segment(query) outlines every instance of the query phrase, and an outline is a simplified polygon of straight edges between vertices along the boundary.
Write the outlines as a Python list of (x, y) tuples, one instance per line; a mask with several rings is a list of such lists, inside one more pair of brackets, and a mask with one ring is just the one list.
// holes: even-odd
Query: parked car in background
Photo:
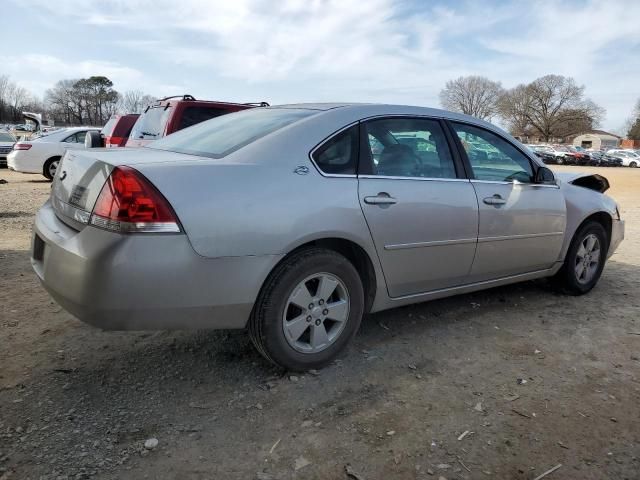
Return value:
[(16, 142), (16, 138), (9, 132), (0, 130), (0, 166), (7, 167), (7, 157)]
[(44, 175), (49, 181), (53, 179), (62, 155), (69, 149), (84, 149), (85, 137), (88, 131), (99, 131), (99, 128), (87, 127), (75, 127), (58, 130), (27, 141), (20, 141), (15, 144), (7, 159), (9, 169), (24, 173), (38, 173)]
[(132, 129), (140, 114), (118, 114), (111, 117), (100, 132), (88, 131), (85, 140), (85, 147), (90, 148), (108, 148), (125, 147)]
[(550, 146), (546, 145), (539, 145), (529, 145), (529, 148), (533, 151), (535, 155), (539, 158), (546, 164), (558, 164), (558, 156), (556, 156), (553, 150)]
[(591, 157), (585, 150), (580, 147), (576, 147), (572, 145), (568, 145), (565, 147), (568, 151), (565, 157), (568, 156), (572, 157), (574, 159), (574, 163), (578, 165), (588, 165), (592, 164), (591, 161)]
[(612, 149), (612, 150), (607, 151), (607, 155), (619, 158), (622, 162), (622, 165), (635, 168), (640, 166), (640, 155), (631, 150)]
[(614, 156), (608, 155), (607, 153), (603, 153), (603, 154), (600, 161), (602, 166), (616, 167), (620, 167), (624, 165), (622, 159)]
[(258, 106), (269, 106), (266, 102), (254, 104), (244, 104), (197, 100), (192, 95), (184, 95), (164, 98), (147, 107), (135, 123), (126, 144), (127, 147), (139, 147), (177, 131), (218, 116)]
[(555, 174), (504, 131), (474, 117), (427, 108), (385, 105), (320, 104), (257, 108), (219, 117), (171, 135), (140, 149), (68, 151), (53, 182), (50, 200), (36, 214), (31, 264), (47, 290), (61, 306), (85, 322), (104, 328), (122, 330), (208, 328), (247, 328), (253, 343), (265, 358), (290, 370), (304, 370), (326, 366), (347, 346), (367, 313), (536, 278), (550, 277), (559, 288), (573, 295), (587, 294), (597, 283), (606, 261), (624, 238), (624, 225), (614, 200), (603, 194), (610, 184), (600, 175)]

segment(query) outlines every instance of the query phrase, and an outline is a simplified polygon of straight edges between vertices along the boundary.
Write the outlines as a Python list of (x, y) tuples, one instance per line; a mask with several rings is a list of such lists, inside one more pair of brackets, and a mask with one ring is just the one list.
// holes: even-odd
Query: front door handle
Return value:
[(382, 192), (375, 196), (370, 196), (364, 197), (364, 203), (371, 205), (389, 205), (397, 203), (397, 200), (386, 193)]
[(499, 194), (496, 194), (491, 197), (487, 197), (483, 199), (483, 202), (488, 205), (492, 205), (497, 206), (506, 204), (507, 201), (500, 196)]

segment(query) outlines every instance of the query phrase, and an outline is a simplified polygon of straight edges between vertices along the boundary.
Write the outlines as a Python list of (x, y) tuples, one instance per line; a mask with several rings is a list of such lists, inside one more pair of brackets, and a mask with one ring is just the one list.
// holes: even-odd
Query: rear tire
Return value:
[(282, 262), (267, 279), (257, 301), (248, 324), (248, 330), (252, 341), (259, 352), (272, 363), (293, 371), (303, 371), (326, 366), (343, 350), (358, 330), (364, 310), (364, 293), (361, 279), (355, 267), (343, 256), (331, 250), (319, 248), (308, 248), (294, 254)]
[(46, 161), (43, 167), (43, 175), (50, 181), (52, 181), (54, 177), (58, 167), (61, 157), (52, 157)]
[(595, 221), (590, 221), (583, 225), (575, 235), (568, 250), (563, 266), (559, 272), (553, 277), (552, 281), (555, 287), (562, 292), (571, 295), (582, 295), (588, 293), (597, 283), (602, 273), (606, 260), (609, 245), (606, 231), (602, 225)]

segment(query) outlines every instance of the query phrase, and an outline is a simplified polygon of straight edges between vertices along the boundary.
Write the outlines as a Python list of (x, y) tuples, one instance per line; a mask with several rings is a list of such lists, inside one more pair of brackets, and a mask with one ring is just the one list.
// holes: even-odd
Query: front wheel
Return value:
[(629, 167), (634, 168), (638, 167), (638, 166), (637, 162), (633, 161), (632, 160), (629, 164)]
[(553, 279), (554, 284), (562, 291), (571, 295), (580, 295), (588, 293), (597, 283), (602, 273), (607, 256), (608, 242), (606, 231), (600, 223), (591, 220), (579, 230), (574, 237), (567, 253), (563, 266)]
[(60, 157), (52, 157), (46, 161), (43, 167), (43, 174), (48, 180), (52, 181), (54, 177), (58, 167), (60, 161)]
[(345, 257), (333, 251), (319, 248), (309, 248), (301, 251), (284, 260), (268, 279), (257, 301), (248, 324), (249, 333), (252, 341), (260, 353), (271, 362), (290, 370), (299, 371), (324, 367), (334, 359), (345, 347), (358, 330), (364, 310), (364, 296), (362, 282), (356, 269)]

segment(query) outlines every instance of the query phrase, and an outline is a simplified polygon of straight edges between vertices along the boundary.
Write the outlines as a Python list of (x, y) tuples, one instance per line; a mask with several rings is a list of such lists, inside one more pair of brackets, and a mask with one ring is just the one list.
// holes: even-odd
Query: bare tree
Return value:
[(640, 140), (640, 98), (636, 103), (632, 113), (632, 117), (629, 118), (625, 127), (626, 134), (628, 139), (635, 140)]
[(124, 93), (121, 98), (119, 109), (122, 113), (142, 113), (146, 106), (154, 102), (156, 98), (147, 94), (140, 90), (131, 90)]
[(501, 115), (515, 134), (521, 134), (522, 129), (527, 129), (537, 134), (547, 141), (555, 137), (564, 137), (582, 132), (598, 125), (604, 116), (605, 110), (585, 97), (584, 92), (585, 87), (577, 85), (573, 78), (556, 75), (548, 75), (537, 79), (526, 85), (520, 85), (506, 92), (499, 103)]
[(440, 93), (440, 103), (446, 109), (463, 113), (474, 116), (481, 119), (489, 120), (498, 113), (498, 103), (503, 91), (501, 84), (481, 76), (467, 76), (451, 80), (446, 83), (445, 87)]
[(9, 76), (5, 75), (0, 75), (0, 121), (3, 120), (4, 115), (6, 115), (6, 110), (8, 102), (8, 91), (10, 83)]

